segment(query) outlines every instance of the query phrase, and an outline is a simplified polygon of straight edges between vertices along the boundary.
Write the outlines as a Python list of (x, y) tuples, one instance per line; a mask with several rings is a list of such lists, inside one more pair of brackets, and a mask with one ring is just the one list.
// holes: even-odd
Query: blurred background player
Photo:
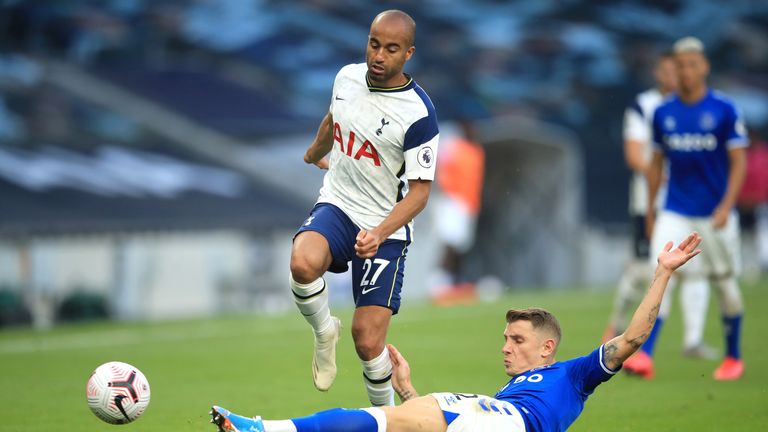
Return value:
[(750, 234), (743, 236), (753, 241), (750, 250), (755, 254), (758, 271), (763, 274), (768, 273), (768, 142), (765, 141), (757, 130), (749, 129), (750, 145), (747, 151), (747, 163), (745, 179), (738, 201), (738, 205), (741, 218), (741, 228)]
[[(679, 81), (678, 93), (656, 109), (653, 121), (654, 154), (648, 176), (649, 184), (648, 202), (653, 204), (659, 187), (664, 160), (668, 160), (669, 172), (668, 188), (664, 208), (656, 219), (650, 203), (647, 214), (647, 227), (652, 233), (651, 246), (655, 247), (666, 239), (680, 240), (691, 230), (699, 230), (704, 238), (704, 256), (680, 272), (680, 278), (709, 279), (717, 291), (725, 333), (725, 359), (713, 374), (716, 380), (735, 380), (742, 376), (744, 367), (740, 351), (740, 339), (743, 303), (737, 280), (741, 265), (738, 217), (734, 209), (744, 179), (746, 166), (745, 149), (748, 145), (746, 129), (740, 113), (733, 103), (721, 93), (709, 89), (706, 80), (710, 69), (702, 42), (696, 38), (688, 37), (675, 42), (674, 49)], [(671, 305), (668, 297), (664, 302), (651, 335), (638, 353), (625, 364), (625, 369), (646, 377), (653, 377), (653, 346)]]
[(443, 249), (441, 260), (432, 278), (430, 295), (435, 303), (441, 305), (448, 305), (473, 301), (477, 296), (474, 284), (462, 279), (462, 272), (465, 256), (474, 244), (477, 219), (481, 206), (485, 161), (485, 151), (476, 138), (475, 130), (471, 121), (465, 119), (460, 122), (461, 135), (441, 143), (436, 176), (437, 193), (432, 198), (432, 219), (436, 233)]
[(362, 363), (364, 382), (371, 405), (394, 405), (394, 393), (391, 386), (391, 363), (385, 342), (391, 316), (398, 312), (405, 260), (412, 233), (412, 219), (426, 206), (435, 170), (435, 160), (439, 135), (434, 107), (425, 93), (402, 68), (414, 53), (415, 21), (402, 11), (390, 10), (377, 15), (370, 27), (365, 64), (352, 64), (341, 69), (335, 79), (330, 109), (321, 123), (315, 139), (306, 152), (304, 160), (327, 170), (317, 203), (294, 239), (290, 265), (291, 271), (290, 283), (296, 305), (315, 331), (315, 344), (312, 367), (315, 386), (322, 391), (328, 390), (336, 377), (335, 348), (340, 332), (340, 320), (330, 315), (327, 287), (322, 276), (327, 271), (342, 273), (348, 269), (348, 261), (352, 262), (352, 290), (356, 307), (352, 323), (352, 333), (357, 353)]
[[(603, 339), (608, 340), (623, 332), (628, 315), (652, 276), (654, 267), (649, 261), (650, 240), (646, 231), (645, 219), (648, 204), (647, 175), (653, 152), (651, 123), (654, 111), (670, 94), (676, 91), (678, 84), (678, 79), (673, 53), (669, 51), (662, 53), (657, 57), (653, 72), (656, 86), (637, 95), (631, 105), (625, 111), (623, 125), (625, 163), (632, 172), (629, 194), (629, 211), (632, 228), (633, 254), (620, 279), (610, 320)], [(703, 344), (704, 327), (709, 296), (709, 286), (704, 278), (688, 278), (683, 281), (681, 288), (684, 323), (684, 331), (683, 354), (690, 357), (714, 358), (716, 355), (713, 349)], [(657, 195), (662, 198), (665, 192), (661, 191)], [(674, 280), (670, 286), (676, 285)]]
[(669, 280), (675, 271), (701, 252), (698, 247), (702, 240), (697, 233), (692, 233), (672, 250), (673, 243), (668, 241), (660, 251), (653, 281), (636, 310), (625, 332), (593, 350), (590, 354), (560, 362), (555, 359), (561, 339), (561, 327), (556, 317), (546, 310), (537, 308), (507, 310), (502, 351), (505, 372), (511, 379), (492, 397), (468, 393), (433, 393), (420, 397), (411, 380), (409, 364), (393, 345), (387, 346), (394, 363), (393, 383), (403, 403), (399, 406), (361, 409), (331, 409), (300, 418), (273, 421), (244, 417), (217, 406), (211, 408), (212, 421), (220, 432), (441, 432), (506, 432), (565, 431), (581, 414), (587, 399), (599, 385), (608, 380), (620, 370), (623, 363), (649, 335)]

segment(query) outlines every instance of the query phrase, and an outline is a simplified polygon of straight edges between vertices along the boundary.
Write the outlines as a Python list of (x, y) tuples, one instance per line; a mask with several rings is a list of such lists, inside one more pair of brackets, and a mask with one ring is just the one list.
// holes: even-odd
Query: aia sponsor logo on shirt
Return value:
[(374, 145), (369, 140), (364, 140), (361, 144), (356, 142), (356, 134), (350, 130), (346, 144), (342, 135), (340, 123), (336, 122), (335, 121), (333, 135), (334, 141), (338, 143), (342, 153), (356, 160), (360, 160), (363, 158), (369, 158), (377, 167), (381, 166), (380, 156)]

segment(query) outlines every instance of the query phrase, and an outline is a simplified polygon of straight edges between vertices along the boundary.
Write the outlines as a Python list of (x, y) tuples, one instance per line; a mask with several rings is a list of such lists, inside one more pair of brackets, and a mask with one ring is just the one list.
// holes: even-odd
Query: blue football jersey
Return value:
[(669, 163), (669, 179), (665, 209), (687, 216), (698, 217), (710, 216), (722, 199), (726, 191), (729, 172), (729, 149), (748, 146), (748, 142), (743, 119), (734, 104), (720, 93), (710, 90), (703, 99), (692, 105), (686, 104), (676, 96), (672, 96), (655, 111), (653, 122), (653, 136), (656, 149), (663, 151)]
[(510, 402), (520, 410), (526, 423), (526, 432), (564, 431), (573, 423), (583, 410), (584, 402), (599, 384), (606, 381), (620, 370), (611, 370), (603, 363), (603, 345), (588, 355), (530, 370), (512, 377), (508, 383), (496, 394), (494, 398)]

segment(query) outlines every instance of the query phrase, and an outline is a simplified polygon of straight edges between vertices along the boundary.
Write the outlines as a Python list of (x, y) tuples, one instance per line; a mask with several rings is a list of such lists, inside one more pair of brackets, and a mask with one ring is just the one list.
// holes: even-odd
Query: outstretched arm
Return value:
[(673, 242), (668, 242), (658, 257), (658, 263), (652, 283), (645, 296), (633, 316), (625, 332), (604, 345), (604, 364), (611, 369), (616, 369), (630, 356), (638, 350), (648, 337), (656, 320), (662, 299), (670, 278), (675, 270), (702, 251), (697, 248), (701, 242), (701, 238), (695, 231), (674, 249), (672, 249)]
[(393, 368), (392, 375), (392, 385), (402, 403), (419, 396), (419, 394), (413, 386), (410, 379), (410, 368), (408, 363), (396, 348), (392, 345), (388, 343), (387, 348), (389, 352)]
[(332, 148), (333, 141), (332, 137), (333, 129), (333, 119), (330, 112), (326, 114), (318, 128), (316, 136), (314, 140), (307, 150), (304, 156), (304, 161), (309, 164), (314, 164), (322, 169), (328, 169), (328, 162), (325, 157)]

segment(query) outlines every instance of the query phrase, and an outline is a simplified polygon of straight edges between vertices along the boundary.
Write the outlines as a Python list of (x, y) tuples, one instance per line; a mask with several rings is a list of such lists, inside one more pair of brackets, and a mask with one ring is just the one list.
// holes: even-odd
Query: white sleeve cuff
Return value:
[(605, 345), (601, 345), (601, 346), (599, 350), (599, 362), (602, 369), (607, 373), (611, 375), (617, 374), (620, 368), (615, 370), (610, 369), (605, 363), (603, 354), (604, 354)]

